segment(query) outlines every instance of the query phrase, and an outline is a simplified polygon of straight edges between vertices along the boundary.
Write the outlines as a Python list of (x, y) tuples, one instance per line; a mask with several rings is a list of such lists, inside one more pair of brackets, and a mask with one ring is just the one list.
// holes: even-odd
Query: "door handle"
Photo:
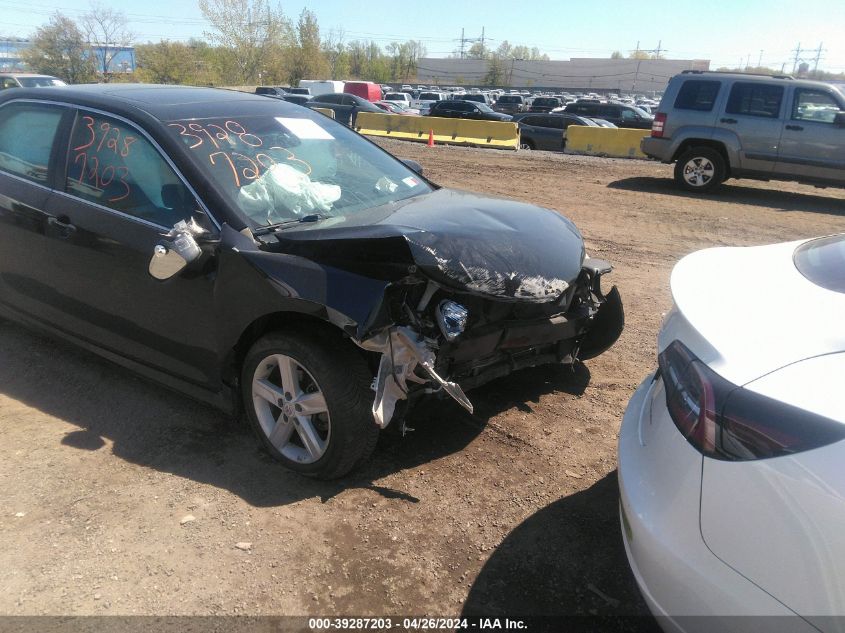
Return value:
[(730, 118), (721, 118), (720, 121), (721, 123), (732, 124), (736, 124), (738, 121), (736, 119)]
[(47, 220), (50, 227), (54, 229), (57, 235), (63, 239), (70, 237), (76, 231), (76, 227), (68, 221), (68, 218), (64, 217), (59, 218), (51, 217)]
[(789, 124), (785, 126), (787, 130), (802, 131), (804, 130), (803, 126), (791, 124)]

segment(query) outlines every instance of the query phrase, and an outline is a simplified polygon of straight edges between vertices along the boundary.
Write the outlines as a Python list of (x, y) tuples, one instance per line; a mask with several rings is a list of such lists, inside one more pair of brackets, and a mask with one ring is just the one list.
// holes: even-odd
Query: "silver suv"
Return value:
[(821, 185), (845, 186), (845, 92), (829, 84), (780, 76), (694, 71), (686, 71), (671, 78), (654, 119), (651, 136), (643, 139), (641, 147), (645, 154), (666, 163), (675, 162), (674, 179), (688, 191), (709, 192), (729, 177), (792, 180)]

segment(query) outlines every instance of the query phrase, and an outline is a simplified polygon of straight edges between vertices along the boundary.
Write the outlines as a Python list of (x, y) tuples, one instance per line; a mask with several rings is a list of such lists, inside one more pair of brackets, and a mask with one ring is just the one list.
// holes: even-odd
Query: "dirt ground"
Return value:
[(627, 399), (655, 364), (655, 338), (663, 313), (670, 308), (669, 275), (673, 264), (686, 253), (709, 246), (762, 244), (842, 231), (845, 192), (790, 184), (732, 181), (710, 198), (683, 195), (671, 182), (671, 167), (654, 163), (525, 152), (515, 153), (384, 141), (389, 151), (422, 162), (427, 176), (441, 185), (512, 197), (556, 209), (571, 218), (584, 233), (589, 254), (612, 261), (628, 318), (625, 333), (613, 349), (574, 372), (559, 367), (528, 370), (469, 393), (477, 409), (472, 417), (450, 402), (434, 403), (416, 411), (407, 438), (384, 433), (373, 461), (355, 476), (339, 482), (321, 483), (286, 472), (261, 453), (248, 431), (213, 410), (144, 381), (93, 356), (0, 322), (0, 614), (235, 614), (392, 615), (646, 614), (624, 556), (617, 516), (616, 438)]

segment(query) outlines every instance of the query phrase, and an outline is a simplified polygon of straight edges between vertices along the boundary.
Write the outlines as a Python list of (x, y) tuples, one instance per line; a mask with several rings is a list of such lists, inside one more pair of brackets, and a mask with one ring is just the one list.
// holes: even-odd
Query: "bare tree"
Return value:
[(98, 72), (102, 73), (104, 81), (108, 82), (113, 71), (112, 63), (116, 55), (120, 52), (120, 48), (128, 46), (133, 38), (131, 32), (127, 29), (125, 16), (122, 12), (96, 2), (92, 2), (90, 10), (81, 17), (81, 25), (97, 67)]
[(93, 81), (95, 77), (94, 62), (84, 37), (73, 20), (57, 12), (50, 19), (48, 23), (38, 28), (36, 32), (31, 38), (31, 45), (20, 54), (28, 66), (36, 72), (56, 76), (70, 83), (81, 83)]
[(345, 43), (344, 45), (345, 33), (342, 28), (338, 30), (331, 29), (326, 37), (322, 39), (321, 48), (329, 66), (329, 75), (332, 79), (347, 74), (347, 70), (344, 57), (345, 53)]
[(265, 65), (273, 54), (280, 55), (282, 49), (290, 45), (292, 41), (292, 27), (279, 7), (271, 8), (268, 0), (199, 0), (199, 7), (204, 16), (212, 25), (215, 30), (205, 34), (207, 38), (232, 52), (242, 82), (248, 84), (256, 81)]

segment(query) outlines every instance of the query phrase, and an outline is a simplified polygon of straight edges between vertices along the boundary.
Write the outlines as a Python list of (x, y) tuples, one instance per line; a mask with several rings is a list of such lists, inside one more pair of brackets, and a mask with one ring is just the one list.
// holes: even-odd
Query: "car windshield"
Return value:
[(53, 77), (48, 77), (19, 77), (18, 80), (23, 87), (38, 87), (61, 86), (65, 86), (66, 82)]
[(642, 117), (646, 118), (650, 118), (653, 116), (652, 115), (641, 108), (639, 107), (633, 106), (629, 106)]
[(796, 267), (803, 276), (813, 283), (823, 288), (840, 293), (845, 293), (845, 234), (816, 239), (805, 243), (796, 249), (793, 259)]
[(498, 98), (498, 103), (518, 103), (522, 102), (522, 96), (514, 96), (504, 95)]
[(551, 98), (536, 98), (533, 102), (534, 105), (541, 106), (559, 105), (557, 99)]
[(494, 112), (494, 110), (487, 105), (483, 103), (476, 103), (476, 104), (478, 108), (481, 112), (490, 113)]
[(236, 117), (176, 120), (167, 122), (168, 132), (185, 145), (191, 158), (208, 179), (221, 187), (233, 205), (256, 226), (275, 224), (314, 215), (346, 219), (361, 211), (430, 192), (432, 188), (422, 178), (399, 161), (345, 127), (320, 114), (305, 110), (293, 114), (286, 108), (284, 116), (248, 115)]

